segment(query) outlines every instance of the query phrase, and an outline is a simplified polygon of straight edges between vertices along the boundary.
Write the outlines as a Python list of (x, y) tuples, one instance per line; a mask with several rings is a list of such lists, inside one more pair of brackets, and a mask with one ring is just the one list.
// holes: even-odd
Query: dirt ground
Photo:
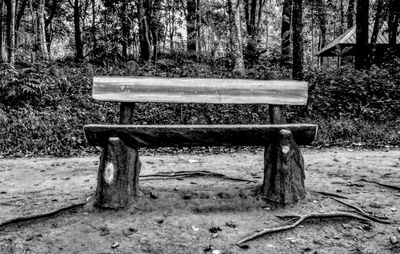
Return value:
[[(214, 253), (380, 253), (400, 253), (400, 243), (395, 243), (400, 237), (400, 192), (371, 183), (356, 181), (363, 178), (400, 186), (400, 151), (356, 151), (344, 149), (333, 149), (323, 151), (302, 149), (305, 158), (307, 198), (296, 205), (278, 208), (258, 198), (256, 192), (262, 181), (263, 152), (254, 153), (246, 152), (212, 155), (164, 155), (142, 156), (142, 176), (159, 172), (206, 170), (232, 177), (252, 180), (256, 182), (241, 182), (215, 177), (198, 177), (179, 179), (142, 179), (141, 186), (144, 195), (128, 209), (121, 211), (109, 211), (86, 213), (80, 208), (72, 209), (47, 218), (15, 224), (0, 228), (0, 253)], [(98, 157), (62, 159), (48, 158), (0, 159), (0, 223), (13, 218), (47, 212), (73, 204), (83, 202), (94, 192), (98, 166)], [(277, 226), (283, 223), (276, 215), (336, 212), (350, 209), (315, 191), (323, 191), (339, 194), (350, 198), (343, 201), (362, 207), (366, 211), (387, 217), (395, 223), (388, 225), (373, 222), (369, 225), (359, 221), (348, 219), (311, 220), (294, 229), (261, 237), (247, 243), (247, 250), (235, 246), (237, 241), (261, 228)]]

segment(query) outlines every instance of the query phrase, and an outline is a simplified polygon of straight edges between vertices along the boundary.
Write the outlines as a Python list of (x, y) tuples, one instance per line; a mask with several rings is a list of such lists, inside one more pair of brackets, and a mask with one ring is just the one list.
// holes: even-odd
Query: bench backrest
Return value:
[(128, 102), (152, 102), (175, 103), (201, 103), (224, 104), (262, 104), (285, 105), (303, 105), (307, 104), (308, 88), (307, 83), (302, 81), (282, 80), (256, 80), (234, 79), (209, 79), (187, 78), (161, 78), (139, 77), (94, 77), (93, 82), (93, 99), (101, 101)]

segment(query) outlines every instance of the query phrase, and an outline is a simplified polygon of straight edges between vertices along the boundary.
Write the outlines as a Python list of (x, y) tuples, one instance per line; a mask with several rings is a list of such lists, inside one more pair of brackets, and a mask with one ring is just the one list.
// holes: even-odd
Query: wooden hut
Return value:
[[(339, 58), (347, 56), (354, 56), (354, 50), (356, 42), (356, 26), (354, 26), (328, 44), (316, 53), (316, 56), (321, 57), (339, 57)], [(388, 51), (389, 45), (389, 38), (388, 29), (385, 23), (381, 28), (378, 34), (376, 45), (375, 44), (376, 55), (383, 57), (384, 53)], [(373, 29), (373, 25), (371, 23), (369, 26), (369, 42), (371, 42), (371, 38)], [(397, 38), (397, 45), (400, 45), (400, 34)]]

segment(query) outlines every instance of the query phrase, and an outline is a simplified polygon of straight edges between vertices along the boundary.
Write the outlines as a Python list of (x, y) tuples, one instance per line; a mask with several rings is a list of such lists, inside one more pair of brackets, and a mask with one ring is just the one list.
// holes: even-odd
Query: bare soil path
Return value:
[[(356, 151), (341, 149), (334, 149), (322, 151), (303, 149), (307, 171), (306, 175), (307, 199), (294, 206), (278, 208), (259, 199), (256, 194), (257, 188), (262, 182), (262, 153), (239, 152), (216, 155), (158, 155), (141, 157), (143, 175), (161, 172), (205, 170), (226, 175), (230, 177), (248, 179), (256, 182), (241, 182), (215, 177), (200, 177), (173, 179), (141, 180), (143, 197), (130, 208), (122, 211), (108, 211), (87, 214), (78, 209), (47, 218), (0, 228), (0, 253), (213, 253), (273, 253), (400, 253), (400, 243), (396, 243), (395, 238), (400, 239), (400, 192), (371, 183), (356, 181), (363, 178), (400, 186), (400, 151)], [(47, 212), (76, 203), (82, 203), (92, 194), (95, 188), (98, 164), (98, 157), (62, 159), (48, 158), (0, 159), (0, 223), (11, 218)], [(287, 214), (325, 213), (349, 209), (329, 198), (313, 191), (331, 192), (348, 197), (346, 201), (378, 215), (392, 219), (396, 223), (389, 225), (374, 223), (369, 227), (359, 221), (342, 219), (310, 221), (292, 230), (261, 237), (248, 243), (249, 249), (242, 249), (234, 245), (237, 241), (258, 229), (279, 225), (283, 222), (275, 216)]]

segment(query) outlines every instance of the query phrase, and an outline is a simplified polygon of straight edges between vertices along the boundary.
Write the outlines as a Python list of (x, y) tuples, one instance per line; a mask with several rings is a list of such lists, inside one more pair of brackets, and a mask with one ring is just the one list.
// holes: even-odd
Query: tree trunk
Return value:
[(121, 16), (122, 32), (122, 42), (121, 40), (122, 48), (122, 55), (125, 60), (125, 62), (128, 58), (128, 46), (129, 32), (129, 28), (127, 12), (127, 8), (128, 2), (127, 0), (123, 0), (122, 3), (121, 12), (122, 12)]
[(47, 19), (45, 19), (45, 29), (46, 35), (47, 51), (49, 56), (49, 60), (51, 60), (51, 45), (53, 38), (53, 22), (52, 22), (59, 7), (58, 2), (60, 0), (52, 0), (52, 3), (50, 7), (50, 11)]
[(382, 17), (381, 17), (383, 10), (383, 4), (382, 0), (377, 0), (377, 8), (374, 20), (374, 24), (372, 33), (371, 38), (371, 43), (370, 41), (371, 47), (371, 53), (370, 60), (372, 64), (374, 62), (376, 58), (375, 56), (376, 50), (376, 46), (378, 35), (382, 25)]
[(186, 27), (187, 31), (187, 51), (191, 52), (195, 52), (196, 50), (196, 33), (197, 29), (196, 28), (197, 24), (198, 6), (198, 0), (187, 0), (187, 14), (186, 19), (187, 23)]
[(21, 20), (25, 12), (25, 9), (27, 4), (27, 0), (23, 0), (20, 5), (18, 9), (19, 9), (16, 17), (16, 21), (15, 30), (18, 31), (19, 31)]
[(79, 0), (74, 0), (74, 7), (73, 5), (74, 13), (74, 21), (75, 37), (76, 57), (76, 61), (79, 61), (83, 59), (84, 58), (83, 53), (83, 45), (81, 37), (80, 17), (80, 7)]
[(280, 204), (291, 204), (305, 198), (306, 194), (305, 185), (304, 159), (298, 146), (294, 140), (291, 132), (287, 130), (281, 130), (277, 139), (265, 149), (264, 156), (264, 177), (263, 184), (261, 188), (261, 194), (270, 201)]
[(250, 61), (250, 62), (254, 61), (257, 56), (257, 31), (256, 22), (257, 4), (257, 0), (245, 0), (244, 3), (245, 17), (246, 21), (247, 35), (246, 59)]
[(33, 32), (33, 35), (29, 41), (30, 42), (31, 56), (31, 60), (32, 64), (36, 59), (37, 45), (37, 26), (36, 17), (35, 13), (33, 9), (33, 0), (29, 0), (29, 6), (31, 22), (31, 28)]
[[(267, 50), (266, 52), (268, 55), (269, 49), (269, 36), (270, 38), (269, 31), (270, 25), (269, 20), (267, 15), (265, 18), (266, 26), (266, 30), (265, 45), (266, 43), (265, 49)], [(261, 13), (261, 10), (260, 11)]]
[(349, 2), (347, 12), (346, 14), (347, 18), (347, 27), (349, 30), (352, 26), (353, 28), (354, 22), (354, 16), (355, 10), (354, 12), (355, 6), (355, 0), (349, 0)]
[(43, 60), (49, 60), (50, 58), (48, 54), (46, 39), (45, 24), (44, 12), (45, 10), (45, 0), (40, 0), (39, 3), (37, 15), (38, 25), (38, 43), (40, 51), (40, 58)]
[(241, 31), (240, 8), (240, 0), (228, 0), (227, 5), (228, 3), (228, 8), (230, 28), (230, 38), (234, 64), (233, 71), (238, 73), (243, 74), (245, 70), (243, 56), (243, 51)]
[(291, 32), (292, 14), (292, 10), (293, 0), (284, 0), (282, 10), (282, 15), (281, 36), (281, 66), (288, 67), (290, 66), (291, 54)]
[(174, 48), (174, 44), (175, 28), (175, 19), (176, 15), (175, 10), (175, 3), (176, 2), (172, 1), (169, 3), (171, 4), (170, 9), (171, 16), (170, 17), (170, 32), (169, 36), (170, 42), (170, 50), (172, 51)]
[(4, 62), (3, 53), (4, 55), (4, 45), (3, 28), (3, 6), (4, 0), (0, 0), (0, 63)]
[(389, 40), (389, 45), (392, 51), (395, 49), (397, 38), (397, 34), (399, 25), (400, 11), (400, 4), (398, 0), (390, 0), (389, 3), (389, 15), (388, 20)]
[(356, 36), (355, 59), (355, 68), (360, 70), (367, 68), (367, 62), (368, 56), (367, 52), (369, 52), (368, 44), (369, 22), (369, 0), (357, 0), (356, 30)]
[[(149, 12), (148, 13), (148, 8), (145, 8), (149, 6), (148, 0), (139, 0), (139, 18), (140, 24), (139, 28), (140, 44), (140, 57), (142, 61), (147, 62), (151, 59), (151, 46), (149, 36), (149, 26), (148, 21), (149, 17), (147, 17)], [(146, 1), (146, 6), (144, 2), (144, 1)]]
[(340, 21), (339, 36), (344, 33), (345, 22), (344, 5), (343, 0), (340, 0)]
[(92, 10), (92, 35), (93, 49), (95, 49), (97, 48), (96, 31), (96, 11), (95, 6), (96, 8), (96, 4), (95, 0), (91, 0)]
[(7, 9), (7, 41), (8, 63), (9, 63), (13, 66), (15, 63), (15, 14), (16, 0), (8, 0), (10, 1), (6, 1)]
[(156, 67), (158, 55), (158, 42), (159, 44), (158, 37), (158, 31), (157, 29), (159, 28), (156, 28), (151, 30), (153, 41), (153, 50), (152, 55), (153, 59), (153, 63)]
[(198, 12), (197, 10), (196, 19), (196, 27), (195, 25), (196, 33), (196, 52), (197, 52), (201, 53), (202, 47), (201, 48), (202, 36), (201, 32), (202, 22), (202, 18), (199, 12), (200, 8), (201, 8), (200, 3), (201, 0), (196, 0), (197, 6)]
[(293, 60), (292, 73), (293, 79), (298, 80), (303, 80), (303, 63), (304, 47), (302, 34), (303, 30), (302, 11), (303, 13), (302, 4), (302, 0), (294, 0), (293, 3)]
[[(258, 36), (260, 35), (260, 28), (263, 15), (262, 14), (263, 9), (266, 4), (268, 0), (259, 0), (258, 3), (258, 16), (256, 24), (257, 37)], [(265, 17), (267, 25), (268, 25), (268, 14), (266, 14)]]
[[(327, 31), (326, 24), (326, 5), (324, 1), (325, 0), (316, 0), (317, 18), (317, 19), (319, 26), (319, 35), (318, 50), (321, 50), (326, 44), (326, 35)], [(320, 64), (323, 64), (323, 58), (321, 57), (319, 58)]]

